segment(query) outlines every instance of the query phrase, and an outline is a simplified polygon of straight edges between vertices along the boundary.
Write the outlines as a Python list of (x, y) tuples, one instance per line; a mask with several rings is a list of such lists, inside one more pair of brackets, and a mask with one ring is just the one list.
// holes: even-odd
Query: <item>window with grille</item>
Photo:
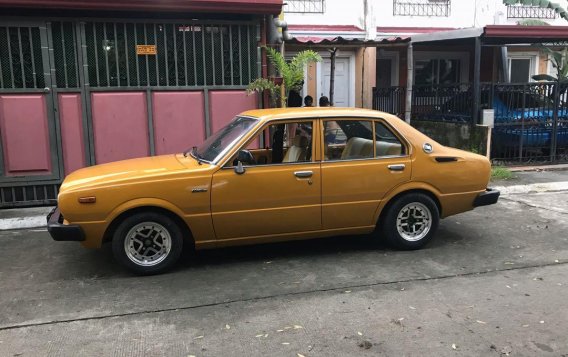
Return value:
[[(163, 86), (173, 87), (184, 86), (239, 86), (246, 85), (256, 77), (256, 31), (253, 25), (208, 24), (204, 23), (135, 23), (89, 22), (84, 25), (89, 82), (91, 87), (118, 87)], [(137, 54), (137, 45), (146, 45), (155, 46), (155, 54)]]
[(455, 84), (460, 82), (461, 62), (459, 59), (424, 59), (424, 60), (415, 60), (415, 77), (414, 81), (416, 85), (426, 85), (449, 84)]
[(286, 0), (286, 5), (283, 10), (288, 13), (325, 13), (325, 0)]
[(0, 88), (8, 89), (31, 88), (45, 88), (40, 31), (39, 27), (8, 27), (0, 26)]
[(558, 16), (554, 9), (539, 7), (541, 6), (523, 5), (508, 5), (507, 8), (507, 18), (517, 18), (522, 19), (526, 18), (547, 19), (554, 19)]
[(78, 55), (76, 51), (77, 46), (75, 28), (73, 22), (53, 22), (51, 25), (51, 34), (53, 46), (53, 53), (55, 72), (55, 80), (58, 88), (76, 88), (80, 87), (79, 76)]
[(450, 6), (450, 0), (394, 0), (393, 7), (393, 15), (406, 16), (427, 16), (446, 17), (450, 16), (451, 7)]

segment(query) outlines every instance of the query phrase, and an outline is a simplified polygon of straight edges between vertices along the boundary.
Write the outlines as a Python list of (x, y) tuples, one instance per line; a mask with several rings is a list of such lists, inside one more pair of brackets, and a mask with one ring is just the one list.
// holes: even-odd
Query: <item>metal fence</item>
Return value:
[(495, 111), (495, 125), (492, 143), (492, 158), (506, 161), (520, 161), (524, 162), (537, 161), (568, 161), (568, 106), (566, 95), (568, 85), (549, 82), (535, 82), (531, 83), (509, 84), (486, 84), (482, 86), (482, 95), (492, 100), (481, 105)]
[[(557, 161), (568, 161), (568, 84), (560, 84), (552, 82), (531, 82), (518, 84), (502, 83), (480, 83), (480, 109), (494, 109), (495, 125), (492, 140), (492, 158), (506, 162)], [(474, 125), (480, 122), (478, 118), (473, 119), (473, 85), (467, 84), (414, 86), (412, 93), (412, 120), (454, 123)], [(395, 114), (402, 118), (404, 111), (404, 87), (373, 89), (373, 108)]]
[(325, 0), (289, 0), (285, 2), (284, 12), (289, 13), (325, 13)]
[(397, 87), (373, 88), (373, 108), (396, 115), (402, 118), (404, 115), (405, 100), (406, 92), (406, 87), (398, 86)]
[(544, 8), (537, 5), (507, 5), (507, 17), (510, 18), (527, 19), (525, 18), (548, 19), (554, 19), (558, 16), (555, 10), (551, 8)]
[(434, 1), (430, 0), (394, 0), (393, 7), (393, 15), (404, 16), (431, 16), (446, 17), (450, 16), (451, 10), (451, 4), (450, 0), (438, 0)]
[(464, 123), (470, 123), (472, 118), (472, 97), (473, 99), (472, 85), (468, 83), (463, 84), (419, 85), (413, 86), (412, 107), (412, 118), (419, 120), (442, 121)]

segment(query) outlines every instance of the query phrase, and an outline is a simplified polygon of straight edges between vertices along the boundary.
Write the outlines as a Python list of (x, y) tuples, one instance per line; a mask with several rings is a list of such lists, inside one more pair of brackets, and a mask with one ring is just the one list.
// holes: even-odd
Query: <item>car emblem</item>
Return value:
[(423, 151), (428, 154), (433, 152), (433, 148), (431, 144), (427, 143), (424, 143), (423, 146)]
[(197, 193), (206, 192), (208, 191), (207, 188), (201, 188), (197, 187), (199, 188), (194, 188), (192, 189), (192, 193)]

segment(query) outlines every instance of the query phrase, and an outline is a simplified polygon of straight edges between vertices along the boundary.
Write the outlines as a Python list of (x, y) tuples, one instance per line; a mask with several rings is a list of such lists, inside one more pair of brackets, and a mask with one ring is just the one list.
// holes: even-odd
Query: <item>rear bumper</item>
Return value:
[(63, 224), (63, 217), (60, 212), (58, 207), (55, 207), (47, 216), (47, 227), (48, 231), (52, 238), (56, 241), (85, 241), (85, 236), (80, 226), (76, 225), (69, 225)]
[(474, 200), (473, 205), (475, 207), (490, 205), (497, 203), (500, 193), (498, 190), (487, 188), (485, 192), (480, 193)]

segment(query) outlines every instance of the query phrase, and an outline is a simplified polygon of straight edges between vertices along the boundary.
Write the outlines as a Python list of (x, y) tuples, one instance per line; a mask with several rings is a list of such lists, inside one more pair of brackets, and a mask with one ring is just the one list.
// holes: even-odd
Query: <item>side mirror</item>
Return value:
[(238, 161), (237, 165), (235, 166), (234, 170), (236, 174), (240, 175), (244, 174), (246, 170), (245, 169), (241, 161)]

